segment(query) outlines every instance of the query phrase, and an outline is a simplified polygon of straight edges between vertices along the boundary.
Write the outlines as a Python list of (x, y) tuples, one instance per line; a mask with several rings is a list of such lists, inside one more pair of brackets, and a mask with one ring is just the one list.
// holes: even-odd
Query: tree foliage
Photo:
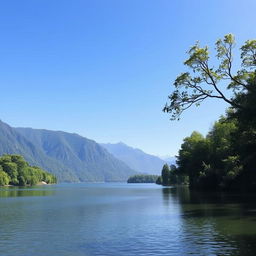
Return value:
[(157, 180), (159, 176), (157, 175), (140, 174), (136, 174), (138, 175), (131, 176), (127, 181), (127, 183), (156, 183)]
[(7, 173), (3, 171), (2, 167), (0, 165), (0, 186), (4, 186), (9, 184), (10, 180), (10, 178)]
[[(231, 107), (238, 109), (246, 109), (246, 105), (242, 101), (238, 100), (239, 96), (255, 91), (255, 82), (256, 74), (255, 70), (256, 64), (256, 40), (247, 40), (244, 45), (240, 48), (241, 52), (241, 69), (234, 74), (232, 70), (233, 64), (233, 50), (235, 46), (235, 40), (233, 34), (228, 34), (222, 39), (217, 40), (215, 44), (216, 54), (218, 65), (216, 68), (210, 64), (210, 59), (209, 48), (200, 46), (199, 42), (192, 46), (188, 52), (189, 57), (184, 63), (185, 66), (192, 71), (183, 73), (177, 77), (174, 83), (174, 91), (168, 96), (169, 101), (164, 107), (163, 111), (171, 114), (171, 120), (179, 119), (182, 112), (194, 105), (199, 106), (206, 98), (214, 98), (223, 100), (228, 103)], [(227, 90), (232, 90), (233, 94), (230, 98), (226, 94)]]
[[(193, 132), (191, 136), (184, 139), (184, 141), (179, 152), (177, 163), (178, 163), (178, 167), (177, 172), (181, 174), (188, 174), (190, 186), (194, 188), (213, 189), (238, 190), (253, 189), (254, 185), (256, 181), (254, 164), (252, 166), (252, 158), (255, 163), (255, 151), (256, 147), (254, 147), (253, 157), (250, 158), (250, 168), (254, 168), (251, 173), (255, 175), (248, 176), (248, 168), (245, 159), (241, 153), (241, 145), (238, 146), (237, 142), (237, 138), (239, 138), (239, 131), (237, 119), (233, 119), (221, 117), (219, 121), (215, 123), (213, 127), (205, 137), (197, 133)], [(243, 141), (243, 145), (247, 145), (248, 141)]]
[[(208, 47), (201, 48), (198, 42), (188, 51), (189, 57), (184, 64), (192, 71), (183, 73), (174, 82), (175, 89), (169, 97), (170, 102), (165, 106), (164, 111), (171, 114), (171, 119), (178, 119), (183, 111), (189, 108), (193, 105), (198, 105), (207, 98), (216, 98), (226, 101), (229, 105), (226, 116), (219, 119), (205, 137), (197, 132), (193, 132), (189, 137), (185, 138), (178, 155), (177, 160), (178, 167), (177, 172), (178, 176), (182, 174), (189, 176), (189, 182), (191, 187), (208, 189), (245, 190), (256, 190), (256, 171), (255, 167), (256, 157), (256, 52), (256, 40), (247, 40), (240, 49), (241, 53), (241, 68), (234, 74), (232, 69), (233, 63), (233, 51), (235, 44), (234, 35), (228, 34), (222, 39), (216, 40), (216, 55), (219, 65), (215, 68), (210, 65), (210, 60)], [(225, 96), (228, 90), (232, 91), (231, 97)]]
[(9, 185), (18, 185), (20, 186), (35, 185), (42, 181), (48, 184), (49, 183), (56, 183), (56, 177), (53, 175), (49, 173), (44, 171), (38, 167), (34, 166), (30, 166), (24, 159), (22, 156), (18, 155), (4, 155), (0, 157), (0, 186)]
[(161, 184), (164, 186), (174, 185), (181, 184), (187, 184), (187, 176), (178, 171), (177, 167), (174, 165), (169, 166), (166, 164), (165, 163), (162, 169), (161, 176), (159, 176), (156, 182), (156, 184)]
[(166, 164), (165, 163), (162, 169), (161, 175), (162, 179), (162, 185), (167, 186), (165, 185), (169, 185), (169, 183), (170, 170), (169, 166)]

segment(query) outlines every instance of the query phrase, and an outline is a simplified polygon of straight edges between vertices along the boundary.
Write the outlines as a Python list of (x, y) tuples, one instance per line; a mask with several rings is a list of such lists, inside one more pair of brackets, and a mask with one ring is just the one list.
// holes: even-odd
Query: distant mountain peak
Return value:
[(112, 154), (117, 158), (121, 160), (127, 164), (131, 168), (137, 171), (142, 173), (155, 174), (160, 174), (162, 167), (166, 162), (167, 161), (164, 161), (158, 157), (144, 152), (140, 149), (131, 147), (127, 145), (122, 142), (118, 142), (120, 143), (112, 144), (114, 143), (100, 144), (104, 147)]

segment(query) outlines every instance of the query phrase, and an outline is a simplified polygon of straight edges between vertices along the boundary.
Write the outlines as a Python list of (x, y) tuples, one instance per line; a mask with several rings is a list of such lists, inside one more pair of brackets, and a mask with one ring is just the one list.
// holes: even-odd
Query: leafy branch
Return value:
[[(238, 104), (234, 99), (239, 94), (255, 89), (248, 81), (255, 81), (256, 77), (255, 66), (256, 68), (256, 40), (248, 40), (241, 48), (242, 69), (235, 74), (232, 74), (233, 52), (235, 44), (235, 40), (233, 35), (229, 34), (222, 39), (217, 40), (215, 44), (216, 56), (219, 62), (219, 65), (217, 69), (209, 65), (209, 51), (207, 46), (203, 48), (200, 46), (198, 42), (188, 50), (189, 58), (183, 63), (192, 71), (183, 73), (177, 77), (174, 83), (174, 90), (168, 97), (169, 101), (164, 107), (163, 111), (171, 114), (171, 120), (179, 119), (182, 112), (194, 105), (199, 106), (206, 98), (215, 98), (223, 100), (228, 103), (232, 107), (238, 109), (243, 108), (243, 105)], [(233, 91), (233, 97), (226, 97), (225, 92), (230, 89)]]

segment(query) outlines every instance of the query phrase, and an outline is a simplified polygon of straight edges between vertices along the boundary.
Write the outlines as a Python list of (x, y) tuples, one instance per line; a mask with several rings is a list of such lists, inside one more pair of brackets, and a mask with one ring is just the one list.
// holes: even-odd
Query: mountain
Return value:
[(39, 166), (56, 175), (59, 181), (64, 182), (93, 181), (97, 182), (112, 181), (124, 181), (130, 176), (137, 173), (134, 171), (123, 162), (117, 159), (101, 146), (94, 141), (75, 134), (58, 131), (54, 131), (26, 128), (13, 128), (0, 120), (0, 154), (21, 154), (30, 164)]
[(126, 163), (129, 167), (138, 172), (152, 174), (160, 174), (163, 166), (163, 165), (169, 161), (165, 161), (156, 156), (151, 155), (144, 152), (142, 150), (130, 147), (125, 144), (121, 142), (120, 143), (114, 144), (100, 144), (104, 147), (112, 154), (117, 158), (121, 160)]

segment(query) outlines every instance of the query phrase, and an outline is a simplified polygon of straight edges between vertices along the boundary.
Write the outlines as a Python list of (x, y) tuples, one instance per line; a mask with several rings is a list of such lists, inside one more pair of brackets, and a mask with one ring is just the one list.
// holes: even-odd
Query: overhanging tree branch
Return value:
[(217, 70), (209, 66), (209, 54), (208, 47), (201, 48), (198, 42), (188, 50), (189, 57), (183, 64), (193, 71), (184, 73), (177, 77), (174, 83), (175, 90), (168, 96), (169, 102), (164, 107), (163, 111), (171, 114), (171, 120), (179, 119), (181, 114), (193, 105), (199, 106), (206, 98), (214, 98), (222, 100), (228, 103), (231, 107), (239, 109), (244, 107), (236, 102), (233, 97), (228, 98), (225, 94), (226, 90), (233, 89), (234, 96), (243, 92), (245, 93), (253, 88), (248, 83), (248, 79), (252, 79), (256, 78), (255, 72), (256, 62), (256, 40), (249, 40), (242, 46), (241, 50), (242, 66), (246, 68), (238, 71), (236, 75), (232, 74), (233, 50), (235, 43), (233, 35), (229, 34), (222, 39), (216, 41), (217, 58), (220, 62)]

